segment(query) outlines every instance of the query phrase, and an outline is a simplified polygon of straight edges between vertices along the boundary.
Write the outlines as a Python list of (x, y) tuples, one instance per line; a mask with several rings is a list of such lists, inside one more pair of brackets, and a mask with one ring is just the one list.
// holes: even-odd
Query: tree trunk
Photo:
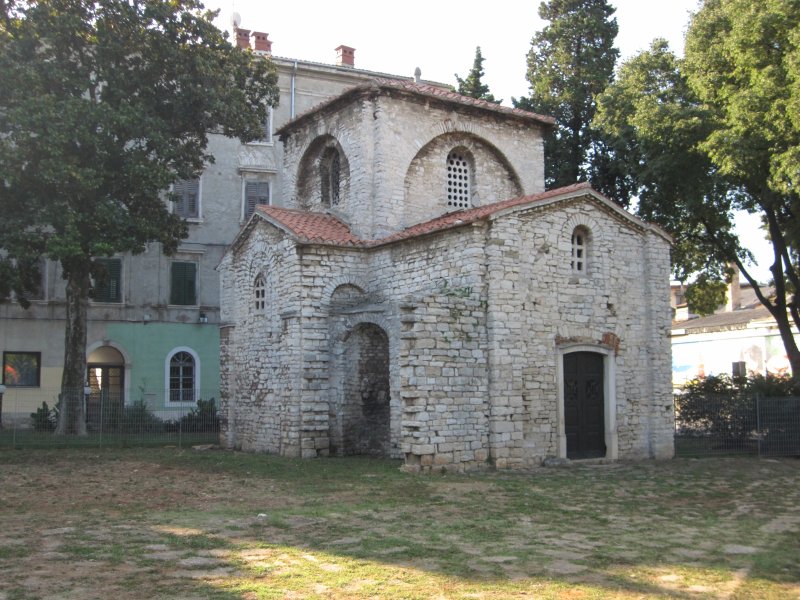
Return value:
[(783, 320), (776, 316), (779, 332), (785, 348), (792, 373), (796, 377), (800, 377), (800, 351), (794, 337), (789, 319), (785, 314)]
[(88, 298), (90, 286), (90, 272), (87, 264), (86, 268), (70, 267), (66, 288), (66, 322), (64, 364), (59, 401), (59, 413), (56, 434), (63, 435), (67, 434), (86, 435), (85, 400), (84, 393), (87, 365), (86, 356)]

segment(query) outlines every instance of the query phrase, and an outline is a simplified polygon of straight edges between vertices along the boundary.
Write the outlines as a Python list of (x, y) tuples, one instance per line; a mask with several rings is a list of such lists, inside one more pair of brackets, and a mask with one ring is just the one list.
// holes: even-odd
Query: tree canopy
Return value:
[(501, 104), (502, 100), (496, 100), (490, 92), (487, 84), (482, 83), (482, 78), (484, 75), (483, 63), (484, 59), (479, 45), (476, 50), (473, 66), (466, 78), (462, 79), (458, 74), (455, 74), (458, 85), (457, 91), (460, 94), (474, 98)]
[[(590, 179), (593, 172), (602, 168), (602, 155), (597, 148), (601, 141), (590, 125), (596, 109), (595, 98), (611, 82), (619, 52), (614, 46), (618, 28), (614, 15), (615, 9), (605, 0), (549, 0), (540, 4), (538, 15), (550, 23), (533, 37), (527, 59), (527, 79), (530, 84), (530, 96), (513, 100), (516, 107), (554, 116), (558, 127), (545, 138), (545, 173), (547, 187), (556, 187)], [(593, 166), (596, 157), (597, 165)]]
[[(123, 252), (140, 253), (147, 242), (161, 242), (164, 252), (171, 253), (186, 234), (185, 225), (164, 200), (164, 193), (175, 180), (194, 177), (214, 158), (205, 151), (209, 133), (216, 132), (246, 140), (260, 137), (269, 106), (278, 103), (277, 74), (269, 60), (232, 46), (212, 23), (213, 16), (197, 0), (50, 0), (26, 1), (6, 0), (0, 4), (0, 213), (0, 297), (7, 298), (12, 291), (24, 306), (25, 293), (39, 282), (37, 265), (42, 256), (60, 263), (67, 290), (65, 356), (62, 391), (82, 389), (85, 376), (86, 315), (93, 279), (103, 280), (102, 262), (95, 259)], [(60, 431), (81, 431), (80, 402), (65, 404), (62, 398)]]
[[(800, 239), (798, 221), (800, 205), (797, 189), (800, 167), (800, 3), (786, 0), (766, 0), (757, 4), (746, 0), (706, 0), (689, 25), (684, 60), (677, 59), (662, 40), (621, 67), (616, 82), (601, 95), (595, 125), (614, 139), (615, 158), (631, 168), (624, 189), (640, 198), (639, 215), (664, 226), (677, 240), (673, 258), (677, 276), (684, 281), (695, 276), (688, 299), (698, 312), (709, 312), (719, 305), (732, 264), (737, 267), (775, 319), (794, 373), (800, 373), (800, 356), (790, 325), (800, 328), (798, 251)], [(773, 248), (772, 289), (764, 286), (751, 273), (751, 256), (734, 231), (733, 216), (740, 209), (761, 217)]]

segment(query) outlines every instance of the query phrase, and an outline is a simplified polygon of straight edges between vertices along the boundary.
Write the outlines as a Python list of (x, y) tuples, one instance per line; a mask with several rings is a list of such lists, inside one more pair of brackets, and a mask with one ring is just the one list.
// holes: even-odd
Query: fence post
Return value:
[(762, 456), (762, 438), (761, 425), (760, 402), (760, 393), (757, 392), (755, 396), (756, 406), (757, 428), (757, 445), (758, 457), (761, 458)]

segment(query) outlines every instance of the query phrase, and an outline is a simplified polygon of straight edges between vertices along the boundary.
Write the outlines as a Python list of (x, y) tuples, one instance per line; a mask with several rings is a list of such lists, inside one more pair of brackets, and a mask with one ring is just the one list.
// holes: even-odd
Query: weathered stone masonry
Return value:
[[(223, 439), (231, 446), (292, 456), (367, 454), (403, 458), (406, 470), (533, 467), (548, 457), (576, 457), (574, 418), (567, 400), (574, 386), (562, 371), (564, 356), (577, 352), (602, 358), (603, 376), (591, 391), (602, 396), (601, 445), (592, 451), (609, 459), (672, 456), (668, 328), (669, 239), (658, 229), (640, 222), (584, 185), (544, 193), (540, 135), (546, 119), (451, 95), (382, 83), (352, 91), (283, 128), (287, 172), (297, 173), (284, 192), (296, 208), (259, 207), (220, 265), (223, 294)], [(455, 212), (447, 207), (445, 163), (453, 148), (467, 158), (472, 208)], [(585, 270), (575, 271), (573, 231), (586, 232)], [(268, 285), (265, 306), (255, 303), (254, 286), (259, 277)], [(343, 154), (331, 179), (329, 158), (331, 148)]]

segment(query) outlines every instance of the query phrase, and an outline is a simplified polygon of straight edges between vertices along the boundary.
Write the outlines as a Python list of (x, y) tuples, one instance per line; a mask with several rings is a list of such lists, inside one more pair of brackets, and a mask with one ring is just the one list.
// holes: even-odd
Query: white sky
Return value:
[[(335, 62), (335, 48), (342, 44), (355, 48), (355, 67), (391, 74), (412, 76), (416, 67), (420, 67), (423, 79), (456, 85), (455, 74), (465, 78), (472, 66), (476, 46), (481, 46), (485, 75), (483, 79), (495, 96), (510, 106), (511, 98), (527, 95), (526, 58), (532, 36), (544, 26), (537, 13), (540, 0), (497, 0), (493, 2), (466, 0), (457, 3), (440, 0), (402, 0), (398, 2), (383, 2), (379, 0), (285, 0), (278, 2), (251, 0), (206, 0), (206, 7), (221, 10), (216, 25), (230, 31), (232, 13), (239, 13), (242, 28), (269, 33), (274, 55), (331, 64)], [(616, 44), (623, 60), (647, 48), (655, 37), (664, 37), (677, 54), (683, 53), (683, 38), (690, 15), (698, 6), (698, 0), (612, 0), (619, 28)], [(758, 220), (742, 218), (738, 228), (752, 249), (765, 265), (769, 259), (769, 246), (758, 231)], [(766, 268), (757, 269), (758, 278), (767, 279)]]

